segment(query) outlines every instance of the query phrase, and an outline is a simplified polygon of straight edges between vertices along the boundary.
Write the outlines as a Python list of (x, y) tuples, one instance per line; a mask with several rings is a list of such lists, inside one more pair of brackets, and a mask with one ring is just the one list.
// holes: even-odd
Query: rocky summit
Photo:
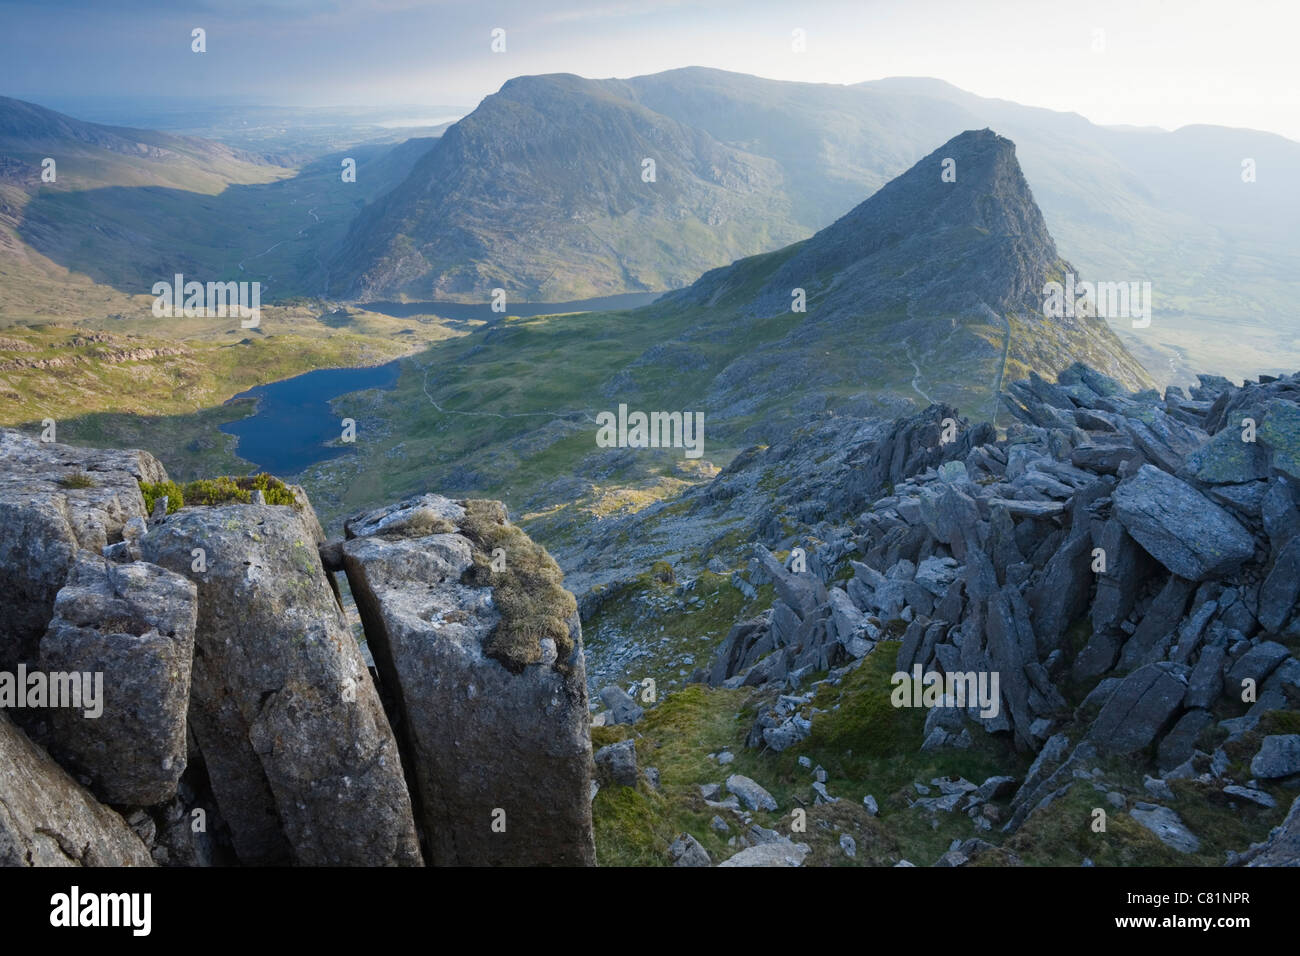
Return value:
[[(81, 450), (5, 431), (0, 436), (4, 622), (0, 645), (5, 680), (0, 735), (6, 770), (0, 780), (0, 861), (14, 865), (586, 865), (595, 862), (590, 803), (592, 764), (581, 633), (575, 605), (549, 555), (514, 526), (496, 502), (456, 502), (430, 495), (358, 517), (347, 524), (347, 540), (327, 541), (301, 488), (274, 505), (261, 490), (226, 503), (177, 507), (158, 496), (147, 514), (142, 488), (167, 488), (165, 469), (148, 453)], [(357, 596), (360, 619), (343, 600), (349, 591)]]

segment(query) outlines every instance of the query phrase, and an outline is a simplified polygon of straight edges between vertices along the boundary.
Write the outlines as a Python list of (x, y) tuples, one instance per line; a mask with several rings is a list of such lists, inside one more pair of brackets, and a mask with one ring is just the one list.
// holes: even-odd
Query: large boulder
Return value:
[(1225, 574), (1251, 558), (1254, 552), (1254, 538), (1235, 518), (1187, 483), (1151, 465), (1143, 465), (1135, 475), (1119, 483), (1113, 495), (1115, 515), (1133, 537), (1158, 561), (1176, 575), (1189, 580), (1198, 581)]
[(595, 858), (590, 805), (591, 755), (584, 657), (575, 602), (561, 586), (560, 571), (548, 554), (507, 521), (498, 502), (456, 502), (434, 495), (425, 496), (347, 521), (343, 554), (345, 567), (386, 692), (392, 694), (431, 865), (591, 865)]
[(1102, 752), (1121, 755), (1138, 752), (1150, 746), (1174, 722), (1186, 694), (1188, 668), (1167, 661), (1144, 665), (1126, 676), (1103, 706), (1086, 737)]
[(37, 659), (39, 643), (51, 618), (55, 598), (82, 548), (98, 554), (107, 545), (121, 540), (123, 527), (130, 518), (146, 516), (139, 481), (164, 481), (167, 475), (159, 462), (146, 452), (87, 449), (43, 442), (8, 429), (0, 430), (0, 669), (12, 671), (19, 662), (33, 663)]
[(40, 645), (41, 668), (47, 673), (95, 674), (102, 682), (97, 715), (63, 706), (52, 711), (53, 733), (47, 745), (64, 764), (90, 780), (91, 789), (106, 803), (147, 807), (173, 798), (187, 761), (187, 719), (198, 593), (193, 583), (179, 574), (142, 562), (120, 565), (83, 551), (55, 602), (54, 618)]
[(360, 652), (323, 571), (311, 523), (294, 506), (230, 505), (182, 509), (139, 540), (144, 559), (189, 577), (198, 587), (199, 603), (189, 721), (204, 758), (220, 811), (229, 825), (238, 857), (245, 864), (296, 863), (302, 865), (418, 865), (421, 860), (412, 811), (397, 745)]
[(148, 848), (118, 814), (100, 804), (0, 711), (0, 835), (0, 866), (13, 867), (57, 866), (153, 866)]

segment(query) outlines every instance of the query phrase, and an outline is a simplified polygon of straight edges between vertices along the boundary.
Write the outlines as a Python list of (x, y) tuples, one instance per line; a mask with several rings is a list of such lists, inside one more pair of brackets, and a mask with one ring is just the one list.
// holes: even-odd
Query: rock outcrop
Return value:
[(102, 681), (101, 699), (95, 702), (99, 713), (65, 707), (52, 710), (54, 729), (48, 746), (78, 773), (87, 776), (95, 793), (108, 804), (139, 806), (157, 805), (173, 798), (187, 763), (187, 716), (197, 608), (196, 586), (182, 576), (143, 561), (120, 565), (83, 551), (56, 599), (53, 619), (40, 645), (40, 662), (43, 672), (95, 675)]
[[(0, 669), (4, 675), (0, 720), (0, 862), (17, 865), (251, 865), (594, 864), (590, 805), (592, 766), (583, 655), (576, 606), (550, 556), (507, 521), (499, 503), (434, 501), (361, 515), (348, 524), (350, 541), (328, 543), (302, 488), (288, 505), (230, 503), (146, 512), (141, 483), (167, 480), (161, 465), (142, 452), (103, 452), (50, 444), (0, 430), (0, 515), (8, 519), (0, 535)], [(347, 566), (383, 683), (377, 684), (347, 618), (335, 573)], [(30, 675), (47, 691), (28, 697)]]
[[(713, 685), (775, 687), (781, 694), (754, 722), (748, 744), (778, 751), (815, 732), (817, 716), (805, 677), (829, 668), (832, 684), (890, 637), (901, 637), (895, 669), (1000, 678), (992, 712), (967, 699), (964, 712), (925, 722), (924, 750), (971, 746), (970, 727), (1006, 736), (1038, 759), (1013, 799), (1008, 834), (1061, 796), (1104, 755), (1119, 755), (1172, 779), (1198, 775), (1265, 807), (1275, 798), (1227, 775), (1231, 762), (1217, 742), (1246, 740), (1269, 712), (1300, 709), (1300, 662), (1293, 652), (1300, 628), (1300, 502), (1292, 469), (1297, 450), (1300, 374), (1233, 385), (1207, 375), (1196, 388), (1132, 393), (1086, 366), (1076, 364), (1050, 383), (1036, 377), (1010, 386), (1003, 401), (1016, 419), (1002, 440), (987, 431), (957, 454), (926, 461), (921, 449), (889, 450), (889, 460), (918, 460), (917, 470), (898, 475), (846, 528), (830, 504), (844, 479), (807, 473), (800, 480), (799, 534), (776, 522), (741, 582), (751, 588), (770, 582), (777, 593), (771, 610), (734, 626), (703, 678)], [(1269, 781), (1300, 779), (1293, 734), (1274, 734), (1253, 743), (1252, 777)], [(1170, 812), (1154, 804), (1132, 814), (1176, 852), (1197, 853), (1197, 838), (1166, 824)], [(771, 552), (817, 542), (801, 574)], [(743, 468), (761, 473), (770, 454), (789, 461), (801, 454), (789, 445), (754, 457)], [(862, 468), (880, 472), (886, 446), (877, 443)], [(1169, 798), (1155, 777), (1152, 795)], [(802, 440), (815, 446), (825, 437), (812, 434)], [(716, 482), (739, 482), (725, 472)]]
[(501, 506), (488, 502), (460, 502), (429, 495), (350, 519), (342, 559), (386, 690), (392, 695), (430, 864), (585, 865), (595, 863), (590, 807), (591, 757), (585, 672), (576, 604), (555, 607), (559, 573), (550, 558), (507, 522)]
[(242, 862), (261, 864), (288, 862), (309, 865), (413, 865), (421, 861), (397, 745), (359, 650), (326, 579), (310, 526), (291, 506), (235, 505), (183, 509), (155, 527), (139, 541), (144, 559), (189, 577), (198, 588), (199, 606), (189, 718), (197, 742), (205, 758), (212, 787)]
[(121, 540), (123, 527), (132, 517), (146, 517), (139, 482), (161, 481), (167, 476), (161, 464), (147, 452), (86, 449), (36, 440), (14, 430), (0, 430), (0, 600), (4, 600), (5, 612), (0, 618), (0, 669), (13, 670), (19, 662), (36, 662), (39, 643), (52, 616), (53, 602), (82, 548), (99, 554), (105, 546)]

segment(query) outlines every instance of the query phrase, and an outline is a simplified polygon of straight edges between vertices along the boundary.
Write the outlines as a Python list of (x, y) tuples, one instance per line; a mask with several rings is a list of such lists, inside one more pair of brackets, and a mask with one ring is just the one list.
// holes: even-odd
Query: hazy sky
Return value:
[[(813, 2), (628, 0), (493, 2), (422, 0), (0, 0), (0, 93), (31, 99), (92, 94), (250, 97), (280, 105), (475, 104), (513, 75), (571, 71), (588, 77), (629, 76), (694, 64), (784, 79), (845, 84), (898, 75), (938, 77), (977, 94), (1082, 114), (1094, 122), (1163, 126), (1209, 123), (1274, 131), (1300, 141), (1300, 76), (1295, 49), (1300, 0), (1103, 0), (1096, 2), (1045, 0), (870, 0)], [(190, 52), (193, 27), (207, 30), (207, 53)], [(506, 30), (506, 52), (491, 53), (491, 30)], [(792, 52), (792, 30), (805, 30), (807, 51)]]

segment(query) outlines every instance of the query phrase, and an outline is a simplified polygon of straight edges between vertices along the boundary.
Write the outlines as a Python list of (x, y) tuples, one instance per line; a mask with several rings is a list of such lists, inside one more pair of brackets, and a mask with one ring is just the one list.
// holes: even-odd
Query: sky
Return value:
[[(893, 76), (933, 76), (979, 95), (1081, 114), (1095, 123), (1175, 128), (1198, 123), (1264, 129), (1300, 141), (1300, 76), (1293, 44), (1300, 24), (1300, 0), (987, 0), (824, 0), (717, 0), (694, 2), (667, 0), (486, 0), (0, 0), (0, 94), (33, 100), (86, 96), (171, 96), (292, 106), (474, 105), (514, 75), (567, 72), (595, 78), (626, 77), (696, 64), (784, 80), (847, 84)], [(205, 29), (207, 53), (191, 52), (191, 30)], [(492, 52), (493, 30), (504, 30), (504, 52)], [(802, 31), (804, 49), (795, 50), (795, 31)]]

